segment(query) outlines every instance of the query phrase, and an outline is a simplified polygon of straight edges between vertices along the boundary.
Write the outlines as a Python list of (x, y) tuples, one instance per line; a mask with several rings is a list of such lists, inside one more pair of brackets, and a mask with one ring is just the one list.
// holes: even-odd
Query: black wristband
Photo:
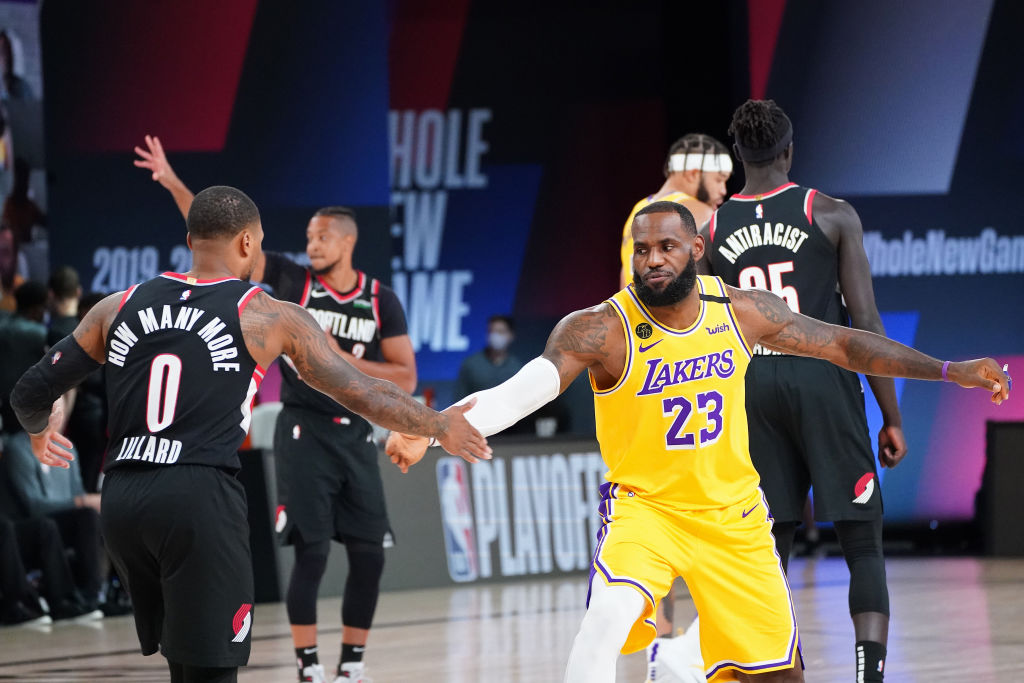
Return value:
[(75, 386), (101, 365), (85, 352), (73, 336), (68, 336), (53, 346), (41, 360), (24, 373), (11, 392), (10, 403), (23, 428), (31, 434), (37, 434), (45, 430), (53, 402), (71, 388)]

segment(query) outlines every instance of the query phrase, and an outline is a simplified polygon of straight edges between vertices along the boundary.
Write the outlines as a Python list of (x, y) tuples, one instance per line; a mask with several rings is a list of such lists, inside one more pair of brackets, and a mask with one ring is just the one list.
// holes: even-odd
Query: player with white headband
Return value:
[(716, 208), (724, 202), (726, 195), (726, 183), (733, 172), (733, 164), (727, 146), (707, 134), (691, 133), (679, 139), (670, 147), (663, 171), (666, 179), (658, 191), (637, 202), (630, 213), (624, 227), (621, 246), (621, 259), (620, 288), (632, 281), (632, 259), (633, 245), (630, 228), (633, 219), (639, 210), (656, 201), (671, 201), (683, 204), (693, 215), (699, 227), (708, 221)]

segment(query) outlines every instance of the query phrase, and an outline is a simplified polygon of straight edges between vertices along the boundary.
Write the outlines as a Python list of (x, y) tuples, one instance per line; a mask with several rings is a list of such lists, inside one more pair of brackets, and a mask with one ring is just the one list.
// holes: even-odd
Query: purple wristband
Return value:
[(949, 381), (947, 375), (947, 371), (950, 361), (946, 360), (942, 366), (942, 371), (941, 373), (943, 381)]

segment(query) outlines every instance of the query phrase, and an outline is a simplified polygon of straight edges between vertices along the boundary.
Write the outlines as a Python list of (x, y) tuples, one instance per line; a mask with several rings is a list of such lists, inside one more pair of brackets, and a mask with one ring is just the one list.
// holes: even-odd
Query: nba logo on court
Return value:
[(436, 470), (447, 561), (449, 573), (453, 581), (460, 582), (474, 581), (478, 576), (478, 564), (474, 528), (467, 482), (468, 477), (464, 463), (456, 458), (445, 457), (437, 462)]

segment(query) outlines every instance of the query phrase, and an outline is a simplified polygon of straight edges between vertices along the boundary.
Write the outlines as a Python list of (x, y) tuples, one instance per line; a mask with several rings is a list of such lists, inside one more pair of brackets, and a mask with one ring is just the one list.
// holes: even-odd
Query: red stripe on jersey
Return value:
[(308, 304), (309, 299), (310, 295), (311, 287), (312, 276), (311, 271), (307, 270), (306, 273), (306, 279), (302, 296), (299, 304), (304, 307)]
[(372, 308), (375, 321), (379, 335), (380, 331), (379, 294), (380, 283), (375, 278), (372, 283), (371, 292)]
[(332, 288), (318, 274), (317, 279), (329, 294), (339, 303), (346, 303), (355, 299), (362, 292), (365, 285), (365, 275), (362, 271), (358, 271), (358, 277), (357, 284), (350, 294), (344, 296), (340, 294)]
[(238, 312), (240, 316), (248, 304), (261, 290), (261, 288), (257, 286), (253, 286), (241, 297), (238, 303)]
[(118, 307), (119, 312), (124, 305), (132, 295), (139, 285), (135, 284), (125, 291), (120, 301)]
[(732, 196), (732, 199), (745, 200), (760, 200), (768, 198), (791, 188), (797, 186), (794, 182), (789, 182), (767, 192), (754, 195), (745, 195), (737, 194)]
[(709, 225), (709, 237), (711, 242), (713, 243), (716, 226), (717, 218), (717, 209), (713, 214), (710, 220)]
[(809, 224), (813, 226), (813, 199), (818, 190), (812, 189), (806, 193), (804, 204), (804, 211)]

